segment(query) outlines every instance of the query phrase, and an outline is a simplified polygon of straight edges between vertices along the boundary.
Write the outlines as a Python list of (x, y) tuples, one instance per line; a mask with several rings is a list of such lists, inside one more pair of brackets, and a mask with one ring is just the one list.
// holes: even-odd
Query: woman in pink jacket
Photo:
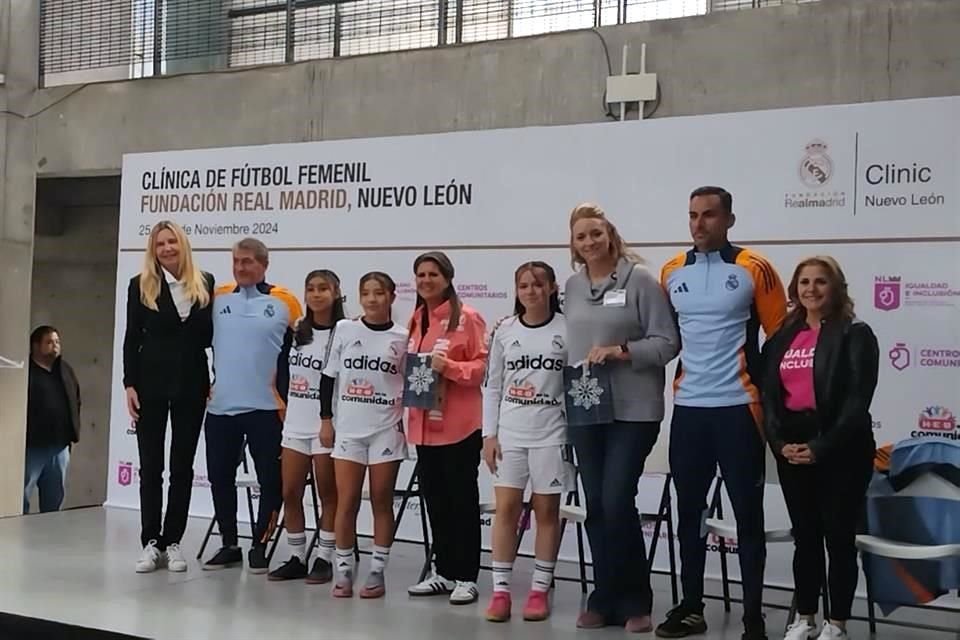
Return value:
[(449, 595), (451, 604), (469, 604), (476, 601), (480, 554), (480, 524), (478, 474), (482, 444), (481, 429), (482, 396), (481, 389), (488, 349), (486, 327), (479, 313), (459, 300), (453, 281), (455, 268), (444, 253), (435, 251), (422, 254), (414, 262), (417, 292), (416, 308), (409, 324), (410, 334), (409, 353), (431, 353), (432, 368), (441, 375), (438, 409), (429, 410), (410, 408), (408, 422), (408, 442), (417, 445), (420, 484), (432, 530), (435, 570), (427, 579), (409, 588), (408, 593), (414, 596)]

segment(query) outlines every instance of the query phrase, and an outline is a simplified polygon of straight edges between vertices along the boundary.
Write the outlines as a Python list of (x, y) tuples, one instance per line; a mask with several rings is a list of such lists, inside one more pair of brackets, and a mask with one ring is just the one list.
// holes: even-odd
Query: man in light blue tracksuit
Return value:
[(731, 195), (720, 187), (702, 187), (690, 194), (689, 227), (696, 246), (671, 260), (662, 268), (661, 281), (676, 314), (682, 343), (676, 378), (669, 458), (677, 493), (683, 600), (657, 629), (658, 637), (678, 638), (707, 632), (703, 612), (703, 584), (707, 542), (702, 525), (707, 509), (706, 498), (719, 464), (737, 523), (739, 555), (744, 595), (744, 640), (767, 640), (761, 609), (765, 555), (763, 508), (765, 445), (761, 430), (758, 375), (760, 368), (759, 329), (770, 335), (778, 329), (786, 314), (786, 293), (775, 268), (763, 257), (748, 249), (731, 245), (726, 235), (735, 222)]
[(259, 509), (253, 544), (248, 555), (248, 570), (252, 573), (267, 573), (266, 545), (276, 526), (282, 500), (280, 461), (282, 420), (288, 383), (288, 359), (294, 325), (302, 314), (299, 302), (289, 290), (265, 282), (269, 251), (260, 240), (246, 238), (233, 247), (233, 272), (236, 282), (218, 288), (213, 303), (213, 352), (214, 380), (205, 425), (207, 468), (223, 547), (203, 565), (204, 570), (220, 569), (242, 563), (242, 553), (237, 544), (237, 501), (236, 472), (245, 440), (253, 459), (260, 491)]

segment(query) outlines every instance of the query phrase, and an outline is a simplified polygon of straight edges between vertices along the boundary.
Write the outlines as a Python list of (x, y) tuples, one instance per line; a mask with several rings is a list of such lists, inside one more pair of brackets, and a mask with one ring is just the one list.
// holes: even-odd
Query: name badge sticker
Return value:
[(607, 291), (604, 295), (603, 302), (603, 306), (608, 307), (624, 307), (626, 303), (626, 293), (625, 289), (615, 289), (617, 290)]

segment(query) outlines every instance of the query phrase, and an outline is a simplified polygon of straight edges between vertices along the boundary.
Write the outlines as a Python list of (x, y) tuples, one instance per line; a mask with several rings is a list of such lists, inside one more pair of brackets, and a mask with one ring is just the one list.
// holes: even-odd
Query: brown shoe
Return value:
[(629, 617), (625, 624), (625, 630), (629, 633), (650, 633), (653, 629), (652, 620), (650, 615), (646, 615), (642, 616)]
[(606, 627), (606, 621), (604, 616), (598, 613), (587, 610), (580, 613), (577, 620), (577, 627), (583, 629), (596, 629)]

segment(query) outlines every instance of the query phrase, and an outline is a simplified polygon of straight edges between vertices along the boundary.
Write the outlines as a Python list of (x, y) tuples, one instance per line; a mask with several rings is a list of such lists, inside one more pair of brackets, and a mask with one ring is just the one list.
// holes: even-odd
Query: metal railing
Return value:
[(699, 15), (714, 11), (755, 8), (819, 1), (815, 0), (41, 0), (40, 75), (43, 85), (64, 84), (214, 70), (467, 43), (659, 19)]

